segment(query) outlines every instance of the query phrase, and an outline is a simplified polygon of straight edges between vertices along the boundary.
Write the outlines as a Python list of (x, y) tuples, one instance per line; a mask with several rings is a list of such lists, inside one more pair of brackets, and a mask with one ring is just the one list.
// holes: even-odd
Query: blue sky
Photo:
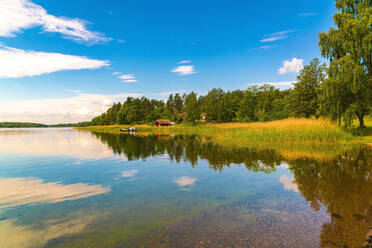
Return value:
[(87, 1), (65, 0), (0, 0), (0, 107), (0, 121), (34, 121), (51, 123), (86, 120), (103, 111), (114, 101), (122, 100), (129, 95), (164, 99), (172, 92), (195, 92), (202, 94), (217, 86), (227, 90), (246, 88), (253, 84), (271, 83), (286, 88), (295, 80), (299, 70), (314, 57), (320, 57), (317, 34), (333, 25), (332, 16), (335, 10), (333, 1), (316, 0), (310, 1), (301, 0), (233, 1), (179, 0), (148, 1), (142, 0), (93, 0)]

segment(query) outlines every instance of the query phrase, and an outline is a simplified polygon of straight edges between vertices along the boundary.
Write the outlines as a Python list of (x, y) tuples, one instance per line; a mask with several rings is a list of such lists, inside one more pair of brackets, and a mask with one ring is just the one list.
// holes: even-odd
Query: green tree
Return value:
[(245, 91), (242, 100), (241, 99), (240, 104), (239, 108), (237, 112), (237, 120), (239, 121), (250, 122), (257, 121), (256, 115), (255, 115), (257, 104), (257, 96), (258, 90), (256, 86), (252, 86)]
[(296, 117), (304, 117), (308, 118), (311, 116), (317, 116), (319, 101), (318, 96), (321, 83), (325, 80), (326, 65), (320, 63), (319, 59), (315, 58), (307, 65), (301, 70), (300, 74), (297, 78), (297, 82), (294, 86), (294, 88), (290, 95), (289, 100), (289, 104), (291, 109), (293, 113)]
[(225, 93), (222, 89), (212, 89), (212, 90), (208, 92), (208, 94), (204, 97), (203, 102), (202, 111), (206, 113), (206, 117), (208, 121), (215, 122), (222, 122), (222, 112), (224, 111), (223, 106), (223, 101), (222, 99)]
[(173, 94), (170, 94), (166, 103), (166, 106), (170, 114), (174, 115), (175, 114), (175, 110), (174, 101)]
[(358, 118), (360, 127), (365, 127), (364, 122), (364, 116), (368, 114), (370, 110), (372, 102), (372, 8), (372, 0), (336, 0), (336, 7), (339, 12), (334, 15), (334, 21), (337, 28), (331, 28), (328, 33), (319, 33), (319, 44), (322, 55), (330, 60), (330, 67), (328, 73), (329, 78), (322, 88), (325, 92), (322, 99), (326, 102), (322, 103), (323, 111), (329, 113), (333, 119), (340, 119), (348, 112), (353, 111)]
[(274, 110), (274, 100), (277, 99), (281, 98), (281, 95), (279, 90), (272, 86), (268, 85), (265, 85), (259, 88), (259, 92), (257, 94), (257, 104), (256, 111), (255, 115), (259, 121), (268, 121), (272, 120), (271, 115), (272, 117), (272, 113)]
[(128, 97), (124, 104), (122, 106), (120, 110), (117, 115), (117, 121), (119, 124), (123, 124), (140, 123), (144, 121), (144, 110), (142, 106), (143, 101), (140, 99), (136, 98)]
[(169, 119), (171, 118), (171, 114), (169, 112), (168, 108), (164, 106), (159, 106), (161, 107), (156, 107), (151, 113), (148, 119), (148, 122), (153, 122), (158, 119)]
[(269, 115), (269, 119), (272, 120), (279, 120), (287, 118), (290, 116), (290, 112), (289, 108), (285, 99), (285, 97), (281, 97), (273, 100), (272, 109)]
[(237, 119), (237, 114), (240, 106), (240, 102), (241, 102), (244, 96), (244, 92), (240, 90), (234, 90), (236, 91), (227, 92), (223, 95), (222, 100), (222, 111), (221, 122), (231, 122)]
[(186, 115), (186, 120), (194, 124), (200, 119), (200, 109), (198, 103), (197, 94), (193, 92), (190, 93), (190, 94), (186, 96), (185, 101), (185, 110), (187, 117)]
[(116, 123), (117, 119), (117, 113), (120, 111), (121, 107), (121, 103), (119, 102), (120, 103), (116, 103), (110, 108), (106, 111), (106, 122), (108, 125), (112, 125)]
[(182, 112), (184, 105), (181, 95), (178, 93), (176, 93), (174, 97), (174, 107), (177, 112), (180, 113)]
[(181, 117), (182, 119), (182, 114), (184, 106), (184, 104), (183, 99), (179, 93), (174, 94), (176, 95), (171, 94), (168, 99), (166, 103), (167, 108), (169, 112), (171, 115), (171, 119), (178, 121)]

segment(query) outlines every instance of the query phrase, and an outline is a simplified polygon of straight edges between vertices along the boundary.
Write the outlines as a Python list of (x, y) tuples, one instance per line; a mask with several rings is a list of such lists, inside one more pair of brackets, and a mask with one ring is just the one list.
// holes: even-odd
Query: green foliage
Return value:
[(196, 93), (192, 92), (190, 94), (186, 96), (185, 101), (185, 106), (186, 120), (191, 123), (196, 123), (200, 118), (200, 110)]
[(168, 110), (163, 101), (157, 100), (150, 100), (144, 97), (138, 98), (128, 97), (123, 104), (119, 103), (115, 104), (111, 107), (104, 113), (99, 116), (92, 119), (91, 125), (104, 125), (123, 124), (144, 123), (148, 123), (153, 122), (157, 119), (162, 118), (170, 118), (171, 116)]
[(233, 122), (237, 121), (242, 122), (267, 121), (284, 119), (290, 117), (290, 111), (288, 105), (288, 98), (290, 90), (281, 91), (272, 86), (265, 85), (261, 87), (254, 86), (245, 90), (225, 91), (221, 89), (212, 89), (207, 95), (198, 97), (196, 93), (193, 92), (187, 95), (180, 96), (180, 94), (170, 95), (166, 102), (158, 100), (150, 100), (144, 97), (139, 99), (130, 97), (122, 104), (119, 103), (115, 104), (104, 113), (91, 121), (91, 125), (138, 124), (153, 123), (158, 119), (169, 119), (177, 123), (185, 122), (196, 123), (201, 120), (202, 113), (206, 115), (207, 122), (218, 123)]
[[(204, 96), (199, 97), (193, 92), (187, 95), (171, 94), (166, 102), (156, 100), (129, 98), (122, 104), (118, 103), (114, 105), (104, 113), (91, 121), (91, 125), (102, 125), (144, 123), (151, 123), (160, 118), (166, 118), (179, 123), (184, 122), (197, 123), (201, 118), (201, 114), (206, 117), (207, 122), (217, 123), (232, 122), (249, 122), (279, 120), (291, 117), (313, 117), (326, 116), (332, 120), (350, 126), (354, 118), (358, 117), (360, 127), (364, 127), (364, 117), (370, 113), (372, 108), (372, 5), (371, 0), (336, 0), (336, 8), (340, 11), (333, 16), (336, 28), (332, 28), (326, 33), (319, 33), (319, 44), (322, 55), (331, 61), (328, 70), (318, 59), (314, 59), (301, 71), (294, 88), (282, 91), (269, 85), (251, 87), (246, 90), (225, 91), (217, 88), (211, 90)], [(327, 70), (328, 77), (324, 74)]]
[(258, 89), (256, 86), (252, 86), (254, 87), (249, 88), (244, 92), (243, 97), (240, 102), (239, 108), (237, 112), (237, 119), (238, 121), (249, 122), (253, 122), (258, 120), (257, 116), (255, 115), (257, 103), (257, 97)]
[(272, 86), (266, 85), (260, 87), (257, 93), (257, 104), (255, 110), (256, 119), (259, 121), (266, 121), (282, 119), (289, 117), (289, 112), (287, 106), (286, 97), (289, 93), (289, 91), (281, 91)]
[(174, 94), (176, 95), (171, 94), (168, 99), (166, 103), (166, 105), (168, 112), (168, 118), (172, 119), (174, 121), (178, 122), (182, 121), (183, 117), (182, 112), (184, 108), (184, 101), (180, 94), (178, 93)]
[(38, 128), (42, 127), (43, 128), (48, 127), (48, 125), (37, 123), (18, 122), (17, 122), (0, 122), (0, 128)]
[(318, 116), (319, 101), (318, 96), (321, 84), (324, 80), (326, 75), (325, 76), (326, 65), (320, 63), (319, 59), (316, 58), (311, 61), (309, 65), (306, 65), (297, 78), (297, 82), (294, 86), (294, 88), (289, 97), (289, 104), (292, 111), (296, 117), (304, 117), (308, 118), (312, 116)]
[(38, 123), (18, 122), (0, 122), (0, 128), (47, 128), (52, 127), (50, 128), (65, 127), (83, 127), (91, 125), (91, 122), (70, 123), (58, 124), (50, 124), (50, 125)]
[(352, 110), (359, 119), (360, 127), (364, 127), (364, 118), (370, 111), (372, 103), (372, 5), (370, 0), (336, 0), (336, 8), (340, 11), (334, 15), (334, 21), (337, 28), (331, 28), (328, 33), (319, 33), (320, 40), (319, 43), (322, 55), (330, 60), (330, 67), (328, 71), (328, 78), (322, 86), (321, 111), (329, 116), (333, 119), (338, 119), (340, 123), (346, 114), (349, 117)]
[(223, 103), (224, 99), (223, 100), (224, 91), (221, 89), (212, 89), (203, 99), (202, 111), (206, 114), (206, 118), (208, 122), (222, 122)]

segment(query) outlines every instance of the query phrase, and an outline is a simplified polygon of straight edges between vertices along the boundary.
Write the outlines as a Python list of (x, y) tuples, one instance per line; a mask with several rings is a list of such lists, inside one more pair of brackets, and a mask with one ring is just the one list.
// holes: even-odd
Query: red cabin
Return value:
[(172, 124), (170, 120), (168, 119), (158, 119), (157, 121), (156, 119), (155, 125), (156, 127), (163, 126), (171, 126)]

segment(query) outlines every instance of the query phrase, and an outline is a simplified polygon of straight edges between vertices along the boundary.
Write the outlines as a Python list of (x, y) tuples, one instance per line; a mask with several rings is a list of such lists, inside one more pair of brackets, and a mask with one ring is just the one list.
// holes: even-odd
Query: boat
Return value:
[(120, 129), (121, 132), (126, 132), (133, 133), (138, 131), (135, 127), (131, 127), (127, 129)]

